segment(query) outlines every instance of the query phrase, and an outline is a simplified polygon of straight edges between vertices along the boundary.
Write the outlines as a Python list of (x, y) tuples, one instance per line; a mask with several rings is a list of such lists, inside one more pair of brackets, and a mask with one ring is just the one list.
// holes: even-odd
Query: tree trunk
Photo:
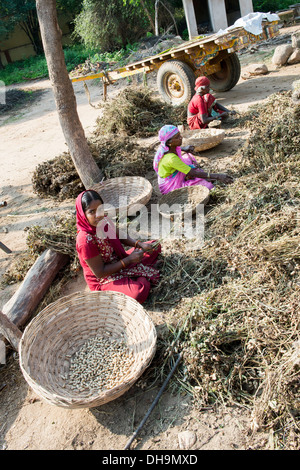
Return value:
[(155, 34), (155, 24), (146, 5), (145, 6), (145, 2), (142, 0), (141, 0), (141, 4), (149, 20), (153, 33)]
[(159, 36), (159, 28), (158, 19), (158, 15), (159, 1), (161, 0), (156, 0), (155, 3), (155, 35), (158, 36)]
[(162, 2), (161, 3), (168, 12), (170, 15), (173, 21), (176, 34), (178, 36), (179, 34), (175, 18), (174, 17), (174, 16), (167, 6)]
[(39, 22), (38, 21), (37, 14), (35, 10), (32, 10), (27, 13), (27, 15), (26, 19), (25, 19), (19, 23), (20, 26), (28, 37), (33, 46), (34, 50), (37, 55), (43, 54), (44, 53), (43, 46), (40, 36)]
[(103, 176), (100, 170), (92, 156), (77, 111), (76, 100), (72, 83), (68, 76), (61, 39), (62, 34), (57, 21), (56, 0), (37, 0), (36, 4), (38, 17), (43, 45), (48, 66), (49, 76), (52, 86), (59, 118), (63, 133), (76, 169), (81, 180), (85, 188), (88, 189), (102, 180)]

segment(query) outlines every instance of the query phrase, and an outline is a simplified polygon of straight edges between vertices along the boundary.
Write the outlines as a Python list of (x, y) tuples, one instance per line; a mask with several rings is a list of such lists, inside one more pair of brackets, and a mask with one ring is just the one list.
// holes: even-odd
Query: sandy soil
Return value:
[[(159, 390), (159, 386), (146, 391), (135, 386), (120, 398), (99, 408), (88, 410), (68, 410), (49, 405), (34, 394), (25, 381), (19, 369), (17, 355), (10, 354), (5, 365), (0, 366), (0, 449), (94, 449), (122, 449), (144, 416)], [(26, 84), (19, 88), (43, 89), (43, 94), (38, 102), (16, 114), (0, 118), (0, 148), (2, 177), (0, 188), (0, 201), (7, 201), (7, 206), (0, 208), (0, 240), (13, 251), (10, 255), (0, 250), (0, 271), (1, 277), (7, 268), (26, 248), (26, 228), (34, 224), (45, 225), (52, 216), (62, 211), (74, 209), (74, 201), (70, 200), (60, 203), (38, 197), (32, 192), (31, 177), (37, 164), (55, 157), (67, 149), (58, 118), (50, 82), (43, 80)], [(251, 418), (249, 410), (239, 407), (225, 409), (196, 411), (189, 397), (164, 393), (157, 406), (139, 435), (134, 445), (138, 449), (148, 450), (201, 449), (270, 449), (269, 437), (261, 433), (253, 435), (249, 432)], [(282, 90), (290, 90), (292, 82), (299, 78), (300, 64), (277, 69), (268, 62), (269, 74), (246, 80), (241, 79), (234, 89), (226, 93), (217, 93), (217, 99), (223, 104), (239, 111), (244, 111), (250, 106), (266, 99), (275, 92)], [(226, 130), (226, 139), (217, 147), (203, 153), (200, 159), (207, 168), (223, 170), (231, 166), (237, 149), (244, 144), (247, 135), (246, 131), (237, 127)], [(74, 84), (79, 116), (87, 136), (93, 132), (96, 119), (102, 111), (90, 106), (82, 84)], [(86, 289), (81, 273), (76, 280), (69, 283), (63, 291), (63, 295)], [(102, 100), (102, 86), (94, 81), (88, 83), (92, 101), (95, 105)], [(1, 308), (12, 296), (19, 285), (11, 285), (1, 291)], [(242, 65), (260, 61), (260, 54), (246, 54), (241, 57)], [(128, 82), (124, 80), (109, 88), (109, 97), (113, 97)], [(164, 322), (163, 312), (156, 312), (155, 323)], [(281, 34), (300, 28), (300, 26), (281, 30)], [(155, 77), (149, 77), (149, 86), (155, 87)], [(149, 144), (157, 139), (147, 139)]]

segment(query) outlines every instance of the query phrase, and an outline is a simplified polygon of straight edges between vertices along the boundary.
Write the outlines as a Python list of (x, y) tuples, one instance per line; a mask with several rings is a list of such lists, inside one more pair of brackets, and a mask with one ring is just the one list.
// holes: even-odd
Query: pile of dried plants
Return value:
[[(185, 252), (183, 242), (178, 255), (167, 261), (166, 270), (169, 294), (165, 295), (165, 287), (158, 287), (156, 301), (166, 302), (169, 298), (172, 311), (169, 344), (178, 334), (178, 327), (174, 329), (174, 322), (181, 327), (177, 348), (184, 352), (184, 365), (177, 377), (182, 386), (193, 394), (200, 407), (217, 404), (238, 404), (252, 409), (253, 429), (272, 430), (275, 448), (299, 448), (300, 387), (299, 378), (300, 352), (299, 321), (300, 261), (299, 198), (300, 163), (299, 142), (300, 116), (291, 105), (290, 94), (278, 94), (271, 97), (268, 103), (249, 112), (244, 122), (250, 127), (250, 139), (238, 155), (237, 176), (234, 184), (218, 190), (214, 197), (214, 205), (206, 217), (206, 240), (203, 248), (193, 254)], [(173, 300), (179, 292), (184, 298), (177, 305)]]
[[(132, 139), (116, 137), (98, 137), (94, 135), (89, 139), (89, 146), (92, 154), (98, 166), (100, 167), (105, 179), (108, 179), (120, 176), (143, 176), (152, 169), (153, 155), (153, 150), (145, 148)], [(75, 198), (84, 188), (76, 170), (69, 152), (65, 152), (51, 160), (38, 165), (35, 170), (32, 178), (33, 190), (41, 197), (53, 197), (59, 200), (63, 200), (67, 198)]]
[(186, 106), (182, 106), (174, 107), (162, 101), (158, 98), (153, 97), (153, 92), (150, 88), (130, 86), (122, 90), (113, 100), (109, 101), (102, 106), (103, 110), (103, 116), (97, 119), (96, 135), (108, 135), (112, 134), (124, 136), (147, 137), (157, 134), (160, 128), (167, 123), (176, 125), (183, 124), (186, 120)]
[[(240, 124), (248, 127), (250, 131), (249, 140), (236, 156), (235, 181), (231, 186), (217, 188), (212, 196), (206, 219), (204, 247), (196, 251), (188, 251), (183, 240), (171, 243), (162, 241), (163, 264), (161, 282), (153, 291), (145, 306), (150, 309), (158, 307), (165, 311), (169, 327), (160, 340), (160, 363), (154, 361), (153, 370), (162, 376), (171, 344), (177, 345), (171, 352), (182, 351), (184, 358), (176, 376), (180, 385), (193, 394), (196, 403), (201, 407), (214, 406), (220, 404), (238, 404), (252, 411), (253, 430), (260, 429), (273, 431), (275, 448), (293, 449), (299, 448), (300, 408), (299, 370), (300, 360), (299, 316), (300, 266), (299, 198), (300, 162), (299, 143), (300, 113), (293, 107), (289, 93), (280, 93), (272, 96), (268, 102), (247, 112), (240, 120)], [(29, 233), (28, 243), (33, 252), (51, 246), (60, 251), (72, 253), (75, 245), (75, 217), (50, 230), (33, 228)], [(139, 161), (144, 173), (150, 162), (140, 148), (136, 155), (127, 150), (128, 159), (121, 155), (121, 150), (114, 151), (114, 142), (109, 140), (100, 144), (102, 149), (107, 145), (105, 154), (101, 154), (101, 165), (108, 177), (117, 176), (125, 171), (134, 171)], [(107, 161), (113, 171), (105, 170)], [(127, 148), (124, 142), (120, 149)]]

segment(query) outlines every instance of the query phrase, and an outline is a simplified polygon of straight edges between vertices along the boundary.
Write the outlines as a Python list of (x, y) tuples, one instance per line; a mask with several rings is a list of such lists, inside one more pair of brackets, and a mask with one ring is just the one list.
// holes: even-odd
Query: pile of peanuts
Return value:
[(67, 379), (68, 388), (80, 391), (87, 390), (92, 393), (98, 391), (98, 392), (110, 389), (122, 383), (130, 370), (134, 362), (134, 355), (124, 340), (115, 338), (102, 336), (98, 335), (86, 341), (76, 353), (72, 357), (70, 361), (70, 367)]

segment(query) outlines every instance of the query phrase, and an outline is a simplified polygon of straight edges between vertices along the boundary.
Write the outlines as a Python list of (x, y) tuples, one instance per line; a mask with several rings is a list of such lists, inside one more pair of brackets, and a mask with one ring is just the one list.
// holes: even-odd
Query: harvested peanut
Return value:
[(130, 370), (134, 361), (134, 355), (124, 340), (110, 337), (106, 337), (98, 335), (86, 341), (70, 360), (70, 367), (67, 379), (67, 383), (70, 388), (74, 390), (88, 390), (92, 392), (101, 391), (112, 388), (122, 383)]

